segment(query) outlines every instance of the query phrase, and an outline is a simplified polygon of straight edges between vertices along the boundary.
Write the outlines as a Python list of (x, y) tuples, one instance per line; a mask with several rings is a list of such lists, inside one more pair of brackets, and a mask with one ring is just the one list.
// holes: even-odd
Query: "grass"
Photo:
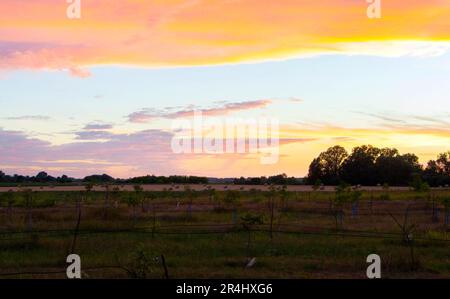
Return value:
[[(285, 207), (281, 210), (278, 196), (274, 214), (273, 239), (270, 238), (269, 227), (270, 213), (267, 194), (261, 191), (242, 191), (237, 206), (239, 219), (248, 213), (262, 216), (265, 224), (253, 226), (248, 244), (249, 235), (240, 221), (233, 223), (232, 211), (235, 207), (222, 201), (218, 210), (217, 201), (211, 201), (207, 192), (198, 192), (192, 206), (192, 216), (188, 212), (189, 200), (182, 194), (151, 192), (119, 192), (112, 194), (105, 213), (104, 192), (34, 192), (32, 204), (32, 232), (26, 231), (26, 217), (29, 212), (22, 193), (7, 194), (15, 199), (12, 211), (3, 199), (0, 213), (0, 275), (18, 272), (33, 272), (40, 273), (6, 276), (20, 278), (64, 278), (66, 265), (65, 259), (70, 251), (78, 215), (76, 202), (81, 195), (86, 199), (81, 206), (82, 216), (75, 252), (81, 256), (85, 278), (128, 278), (143, 271), (140, 267), (144, 264), (146, 278), (163, 278), (163, 270), (159, 256), (164, 253), (170, 277), (177, 278), (365, 278), (367, 255), (374, 253), (380, 254), (382, 261), (382, 275), (386, 278), (450, 278), (450, 241), (448, 228), (443, 224), (443, 211), (438, 222), (432, 220), (430, 199), (438, 202), (449, 195), (449, 191), (439, 190), (424, 194), (408, 191), (389, 191), (387, 200), (385, 191), (363, 191), (357, 216), (351, 218), (351, 203), (344, 203), (344, 221), (338, 232), (330, 205), (335, 195), (331, 192), (288, 192)], [(410, 207), (409, 222), (417, 225), (414, 234), (414, 255), (418, 263), (412, 267), (410, 259), (410, 248), (403, 242), (400, 230), (388, 213), (392, 213), (401, 220), (408, 205)], [(250, 268), (245, 267), (249, 257), (256, 257), (256, 264)], [(139, 196), (136, 206), (130, 205), (129, 196)], [(218, 191), (216, 196), (220, 202), (226, 197), (225, 192)], [(138, 258), (149, 257), (144, 263)]]

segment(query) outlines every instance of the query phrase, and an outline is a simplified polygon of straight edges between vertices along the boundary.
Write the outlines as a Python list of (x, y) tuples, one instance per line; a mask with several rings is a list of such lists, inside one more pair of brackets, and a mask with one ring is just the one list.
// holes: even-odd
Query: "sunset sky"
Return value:
[[(65, 174), (77, 177), (95, 173), (107, 173), (118, 178), (149, 174), (163, 175), (186, 174), (221, 177), (270, 175), (284, 173), (293, 176), (304, 176), (312, 159), (329, 146), (340, 144), (349, 150), (355, 145), (370, 144), (380, 147), (397, 147), (402, 153), (415, 152), (423, 163), (450, 148), (450, 0), (383, 0), (381, 19), (369, 19), (366, 14), (368, 3), (364, 0), (119, 0), (81, 0), (81, 19), (70, 19), (66, 17), (67, 0), (0, 0), (0, 169), (9, 174), (17, 173), (34, 175), (42, 169), (53, 175)], [(280, 157), (277, 164), (261, 166), (259, 156), (248, 154), (174, 154), (169, 146), (174, 133), (171, 126), (173, 120), (190, 115), (193, 110), (202, 111), (205, 117), (276, 118), (280, 123)]]

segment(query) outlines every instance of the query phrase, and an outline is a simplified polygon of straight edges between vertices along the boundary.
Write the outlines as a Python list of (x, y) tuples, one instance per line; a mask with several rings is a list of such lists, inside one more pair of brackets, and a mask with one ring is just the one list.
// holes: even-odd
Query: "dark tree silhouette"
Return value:
[(409, 186), (417, 174), (429, 184), (434, 186), (439, 185), (444, 185), (450, 183), (450, 153), (440, 154), (436, 161), (430, 161), (424, 172), (416, 155), (410, 153), (401, 155), (397, 149), (393, 148), (385, 148), (381, 149), (368, 145), (362, 145), (354, 148), (349, 156), (347, 156), (344, 149), (338, 146), (333, 147), (322, 153), (318, 157), (314, 159), (310, 165), (307, 181), (310, 184), (317, 184), (320, 182), (329, 185), (335, 185), (344, 182), (354, 185), (376, 185)]
[(334, 185), (339, 183), (341, 179), (341, 171), (342, 165), (346, 159), (348, 155), (347, 151), (341, 146), (335, 146), (330, 148), (326, 151), (321, 153), (317, 158), (313, 160), (309, 167), (309, 171), (307, 180), (309, 184), (313, 184), (319, 180), (328, 185)]
[(427, 165), (424, 171), (424, 179), (432, 186), (442, 186), (450, 184), (450, 151), (443, 153), (439, 154), (436, 160), (430, 160)]
[(375, 185), (375, 163), (380, 154), (381, 150), (377, 148), (370, 145), (362, 145), (364, 146), (355, 147), (350, 155), (345, 161), (342, 166), (342, 179), (346, 182), (352, 184), (371, 185)]

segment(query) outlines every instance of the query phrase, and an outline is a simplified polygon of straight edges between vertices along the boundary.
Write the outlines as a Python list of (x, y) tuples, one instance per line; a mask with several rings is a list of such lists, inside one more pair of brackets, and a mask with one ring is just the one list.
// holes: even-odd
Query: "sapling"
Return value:
[(352, 217), (356, 217), (358, 214), (359, 202), (362, 196), (362, 192), (359, 190), (353, 190), (350, 195), (351, 202), (352, 216)]
[[(0, 194), (0, 207), (5, 207), (7, 205), (6, 202), (7, 200), (5, 195), (1, 193)], [(6, 211), (6, 216), (8, 216), (8, 210), (4, 210)]]
[(334, 213), (336, 228), (336, 230), (340, 230), (338, 229), (343, 226), (344, 216), (344, 205), (349, 199), (351, 194), (351, 190), (349, 185), (343, 183), (336, 187), (335, 197), (334, 202)]
[(153, 192), (150, 192), (148, 196), (148, 200), (147, 204), (149, 205), (147, 208), (147, 212), (149, 209), (149, 207), (150, 205), (153, 213), (154, 218), (155, 216), (156, 210), (155, 201), (157, 197), (157, 194)]
[(112, 196), (114, 207), (115, 208), (117, 209), (119, 207), (120, 193), (120, 188), (116, 186), (116, 187), (113, 188), (112, 192)]
[(444, 205), (444, 211), (445, 215), (444, 218), (444, 222), (446, 229), (450, 224), (450, 195), (449, 197), (445, 197), (442, 201), (443, 207)]
[(105, 191), (104, 192), (104, 213), (103, 218), (106, 219), (107, 219), (108, 215), (108, 211), (110, 204), (110, 185), (107, 183), (103, 185)]
[(152, 238), (154, 238), (154, 233), (155, 235), (157, 221), (156, 216), (156, 207), (154, 201), (156, 198), (156, 194), (154, 194), (153, 192), (149, 194), (148, 199), (151, 201), (152, 205), (152, 224), (153, 222), (152, 229)]
[(176, 203), (176, 209), (178, 210), (180, 206), (180, 197), (183, 196), (179, 193), (181, 192), (174, 191), (172, 196), (173, 196), (174, 199)]
[(27, 189), (23, 191), (23, 193), (25, 201), (25, 206), (27, 211), (26, 222), (26, 229), (27, 231), (31, 231), (33, 226), (33, 219), (32, 215), (33, 205), (33, 194), (31, 189)]
[(94, 186), (92, 183), (87, 183), (85, 186), (85, 191), (88, 192), (92, 191), (92, 190)]
[(127, 267), (121, 267), (126, 270), (131, 278), (139, 279), (143, 279), (150, 278), (155, 271), (155, 266), (160, 263), (160, 257), (156, 254), (147, 249), (143, 244), (139, 244), (135, 251), (131, 254), (131, 261)]
[(321, 180), (319, 179), (317, 179), (312, 187), (314, 191), (318, 191), (320, 188), (322, 184)]
[(332, 197), (330, 196), (332, 195), (328, 195), (329, 207), (329, 213), (332, 214), (333, 214), (334, 208), (334, 202)]
[(410, 186), (414, 191), (419, 192), (428, 192), (430, 189), (430, 187), (428, 183), (423, 181), (421, 174), (415, 173), (412, 176), (412, 181), (410, 182)]
[(136, 218), (137, 211), (136, 210), (138, 204), (141, 204), (141, 208), (143, 207), (143, 203), (145, 199), (142, 193), (143, 193), (143, 188), (141, 185), (137, 184), (133, 186), (133, 188), (135, 192), (135, 198), (133, 204), (132, 202), (134, 218)]
[(225, 199), (224, 200), (227, 205), (231, 206), (232, 210), (232, 220), (233, 224), (236, 224), (237, 222), (237, 207), (240, 195), (241, 194), (237, 191), (233, 190), (230, 190), (226, 191)]
[(382, 187), (382, 193), (380, 197), (381, 200), (390, 200), (390, 194), (389, 192), (390, 188), (389, 184), (385, 183), (384, 183)]
[(189, 219), (192, 218), (192, 208), (194, 197), (196, 196), (195, 191), (196, 190), (192, 190), (189, 186), (185, 186), (184, 191), (185, 198), (186, 196), (188, 200), (187, 216)]
[(94, 187), (95, 186), (91, 183), (87, 183), (84, 187), (85, 190), (84, 195), (82, 191), (80, 195), (77, 199), (76, 207), (77, 211), (77, 216), (81, 211), (83, 202), (87, 202), (89, 199), (90, 194)]
[(207, 189), (209, 201), (211, 203), (215, 202), (214, 201), (216, 196), (216, 192), (215, 189), (210, 186), (208, 186), (208, 191)]
[(439, 221), (439, 207), (438, 202), (437, 202), (434, 194), (431, 194), (432, 202), (432, 222), (434, 223), (438, 223)]
[(373, 191), (370, 192), (369, 207), (370, 213), (373, 214)]
[[(425, 198), (426, 198), (426, 200), (427, 206), (431, 208), (431, 222), (436, 223), (440, 222), (439, 221), (439, 203), (436, 199), (436, 197), (433, 192), (428, 192)], [(420, 191), (415, 191), (419, 194), (420, 194)]]
[(273, 228), (274, 216), (276, 201), (276, 194), (275, 187), (271, 185), (269, 188), (269, 190), (266, 195), (268, 199), (268, 205), (270, 213), (270, 236), (271, 242), (273, 239)]
[(140, 201), (137, 193), (133, 194), (130, 193), (126, 198), (127, 205), (132, 208), (132, 216), (133, 222), (136, 222), (137, 218), (137, 207)]
[(287, 187), (288, 186), (284, 185), (279, 189), (280, 202), (281, 208), (283, 211), (287, 210), (287, 206), (288, 196)]
[(247, 232), (247, 243), (246, 254), (249, 260), (251, 256), (251, 254), (250, 256), (251, 243), (251, 235), (252, 229), (254, 225), (262, 225), (263, 223), (263, 216), (261, 215), (253, 215), (249, 213), (248, 213), (243, 217), (241, 217), (241, 222), (243, 227)]
[(13, 222), (13, 212), (14, 198), (14, 194), (12, 190), (9, 190), (5, 195), (5, 203), (7, 207), (7, 213), (8, 225), (12, 226)]
[(415, 224), (408, 225), (410, 206), (409, 204), (405, 211), (404, 218), (404, 220), (402, 224), (397, 220), (393, 214), (389, 213), (391, 217), (399, 227), (401, 229), (403, 242), (409, 247), (410, 251), (411, 265), (411, 270), (413, 271), (417, 269), (418, 263), (415, 257), (414, 250), (413, 232), (414, 232), (416, 228)]
[(321, 189), (322, 183), (320, 179), (318, 179), (318, 181), (317, 179), (312, 187), (313, 191), (313, 198), (317, 197), (316, 196), (317, 191)]
[(149, 210), (150, 195), (146, 195), (148, 196), (142, 196), (140, 201), (141, 207), (141, 212), (146, 214)]

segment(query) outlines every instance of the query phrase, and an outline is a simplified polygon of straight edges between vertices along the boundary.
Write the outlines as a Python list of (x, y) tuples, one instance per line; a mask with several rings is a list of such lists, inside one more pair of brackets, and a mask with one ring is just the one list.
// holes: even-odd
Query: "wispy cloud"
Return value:
[(128, 121), (135, 123), (144, 123), (148, 122), (157, 118), (166, 118), (171, 119), (187, 117), (193, 116), (195, 112), (201, 112), (205, 116), (214, 116), (225, 115), (241, 111), (248, 110), (263, 108), (271, 104), (273, 101), (269, 99), (261, 99), (263, 100), (247, 101), (243, 102), (227, 103), (219, 106), (208, 108), (194, 108), (190, 106), (173, 111), (174, 109), (169, 107), (162, 110), (151, 109), (149, 108), (138, 111), (128, 115)]
[(95, 130), (92, 131), (90, 130), (86, 131), (80, 131), (75, 133), (76, 137), (75, 138), (79, 140), (105, 140), (113, 138), (117, 136), (112, 133), (108, 132), (109, 131)]
[(42, 115), (25, 115), (21, 116), (7, 117), (4, 119), (9, 120), (17, 120), (34, 121), (47, 121), (51, 120), (51, 117)]
[(110, 124), (92, 123), (88, 124), (82, 129), (87, 130), (105, 130), (112, 129), (114, 125)]
[(450, 122), (446, 119), (449, 119), (448, 115), (444, 114), (438, 115), (424, 115), (404, 114), (390, 111), (386, 112), (371, 113), (367, 112), (355, 111), (353, 112), (359, 114), (367, 116), (383, 121), (377, 125), (382, 126), (391, 127), (401, 127), (421, 129), (435, 129), (438, 131), (447, 131), (450, 127)]
[(389, 115), (389, 113), (373, 113), (358, 111), (354, 111), (355, 113), (374, 118), (384, 121), (398, 123), (405, 123), (405, 120), (394, 116)]
[(423, 116), (413, 115), (411, 117), (417, 120), (433, 124), (442, 125), (450, 128), (450, 122), (446, 120), (450, 119), (450, 116), (434, 116), (436, 117), (428, 116)]

